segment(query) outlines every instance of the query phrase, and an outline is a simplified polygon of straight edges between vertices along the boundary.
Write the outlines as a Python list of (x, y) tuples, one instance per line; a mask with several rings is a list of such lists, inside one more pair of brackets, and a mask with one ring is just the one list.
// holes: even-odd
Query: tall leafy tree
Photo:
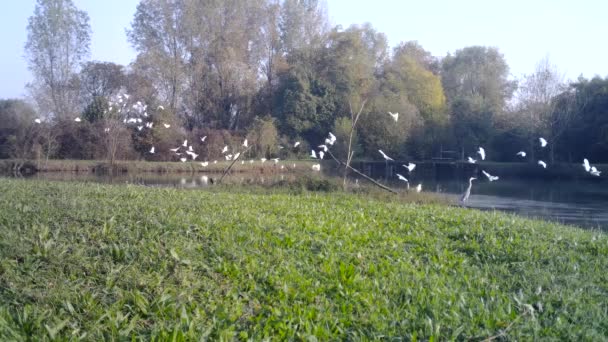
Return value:
[(88, 57), (90, 42), (90, 27), (87, 13), (76, 8), (72, 0), (37, 0), (34, 13), (29, 19), (27, 28), (28, 34), (25, 51), (29, 67), (33, 74), (35, 80), (31, 85), (32, 91), (40, 109), (45, 109), (48, 113), (60, 117), (74, 115), (78, 110), (78, 94), (79, 86), (76, 74), (82, 62)]

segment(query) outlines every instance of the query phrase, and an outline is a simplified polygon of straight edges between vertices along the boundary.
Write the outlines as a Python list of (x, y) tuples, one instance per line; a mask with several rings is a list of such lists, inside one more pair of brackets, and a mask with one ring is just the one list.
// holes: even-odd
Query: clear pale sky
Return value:
[[(387, 34), (391, 47), (406, 40), (416, 40), (435, 56), (442, 56), (463, 47), (473, 45), (495, 46), (504, 54), (514, 78), (533, 71), (536, 63), (546, 55), (570, 80), (582, 75), (589, 78), (595, 75), (608, 76), (608, 46), (605, 41), (608, 36), (608, 1), (598, 0), (513, 0), (509, 1), (487, 0), (376, 0), (372, 1), (338, 0), (326, 0), (331, 24), (345, 26), (369, 22), (379, 31)], [(91, 59), (127, 64), (133, 60), (135, 54), (127, 42), (125, 31), (132, 19), (138, 0), (74, 0), (77, 7), (88, 12), (91, 20), (92, 34)], [(25, 94), (24, 86), (31, 78), (25, 61), (23, 48), (26, 40), (27, 18), (33, 13), (35, 0), (4, 0), (0, 14), (0, 39), (2, 51), (0, 55), (0, 98), (20, 97)]]

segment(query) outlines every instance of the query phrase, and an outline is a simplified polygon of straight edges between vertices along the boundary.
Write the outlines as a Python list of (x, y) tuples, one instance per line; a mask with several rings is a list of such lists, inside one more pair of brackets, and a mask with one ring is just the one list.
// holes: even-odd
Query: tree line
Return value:
[[(331, 27), (321, 0), (140, 0), (126, 36), (138, 55), (129, 66), (89, 59), (90, 33), (89, 16), (68, 0), (37, 0), (35, 10), (28, 22), (25, 55), (34, 80), (28, 86), (29, 98), (0, 100), (0, 158), (43, 158), (100, 159), (111, 157), (125, 159), (176, 160), (170, 150), (186, 138), (196, 142), (203, 159), (219, 158), (221, 146), (238, 144), (246, 137), (252, 142), (251, 157), (304, 157), (331, 131), (339, 138), (333, 153), (346, 160), (350, 143), (356, 159), (380, 159), (378, 148), (397, 159), (449, 158), (463, 160), (482, 144), (495, 161), (517, 161), (516, 152), (524, 149), (533, 157), (537, 153), (552, 162), (579, 162), (584, 156), (596, 162), (608, 162), (608, 77), (567, 81), (547, 58), (540, 61), (534, 72), (519, 79), (511, 78), (506, 60), (496, 47), (468, 46), (442, 57), (434, 56), (415, 41), (403, 42), (390, 49), (385, 35), (368, 24)], [(129, 99), (146, 104), (152, 128), (143, 130), (134, 125), (122, 125), (108, 101), (118, 94), (129, 94)], [(548, 149), (540, 151), (536, 142), (541, 135), (549, 141)], [(355, 111), (359, 115), (355, 131), (350, 135)], [(109, 126), (116, 128), (110, 145), (107, 132)], [(295, 141), (303, 142), (298, 149), (284, 149)], [(394, 121), (388, 112), (399, 113), (399, 121)], [(147, 153), (153, 145), (158, 153)], [(42, 118), (42, 124), (35, 124), (35, 118)]]

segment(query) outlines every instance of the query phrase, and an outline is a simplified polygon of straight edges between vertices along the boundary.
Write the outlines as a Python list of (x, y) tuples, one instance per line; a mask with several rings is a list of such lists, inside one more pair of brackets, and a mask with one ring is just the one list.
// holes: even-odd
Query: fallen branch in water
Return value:
[(389, 192), (396, 194), (399, 192), (386, 186), (376, 181), (375, 180), (356, 169), (349, 165), (343, 162), (338, 159), (328, 150), (327, 152), (339, 165), (351, 170), (362, 177), (369, 181), (375, 185)]
[(225, 176), (230, 170), (239, 158), (245, 154), (253, 145), (250, 146), (240, 153), (239, 154), (236, 158), (234, 158), (232, 162), (224, 171), (222, 175), (218, 181), (217, 182), (218, 184), (221, 183), (221, 182)]

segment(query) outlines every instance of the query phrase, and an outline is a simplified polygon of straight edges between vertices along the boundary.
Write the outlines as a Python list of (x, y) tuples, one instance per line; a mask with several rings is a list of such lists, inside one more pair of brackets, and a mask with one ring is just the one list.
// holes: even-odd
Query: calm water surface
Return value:
[[(573, 181), (501, 180), (491, 183), (484, 179), (474, 181), (470, 199), (466, 206), (486, 210), (498, 210), (510, 212), (525, 216), (544, 219), (591, 228), (608, 230), (608, 180), (598, 179), (594, 181), (586, 180)], [(168, 175), (144, 174), (99, 175), (80, 173), (40, 173), (29, 178), (36, 179), (123, 184), (137, 184), (147, 186), (165, 186), (187, 188), (201, 188), (212, 186), (213, 180), (218, 178), (219, 174)], [(465, 180), (445, 180), (413, 179), (412, 184), (422, 183), (424, 191), (440, 193), (455, 200), (464, 192), (468, 184)], [(261, 175), (257, 174), (235, 174), (225, 178), (223, 183), (236, 185), (247, 184), (262, 184), (271, 185), (279, 181), (294, 181), (298, 175), (290, 174)], [(403, 187), (405, 183), (391, 182), (392, 187)]]

